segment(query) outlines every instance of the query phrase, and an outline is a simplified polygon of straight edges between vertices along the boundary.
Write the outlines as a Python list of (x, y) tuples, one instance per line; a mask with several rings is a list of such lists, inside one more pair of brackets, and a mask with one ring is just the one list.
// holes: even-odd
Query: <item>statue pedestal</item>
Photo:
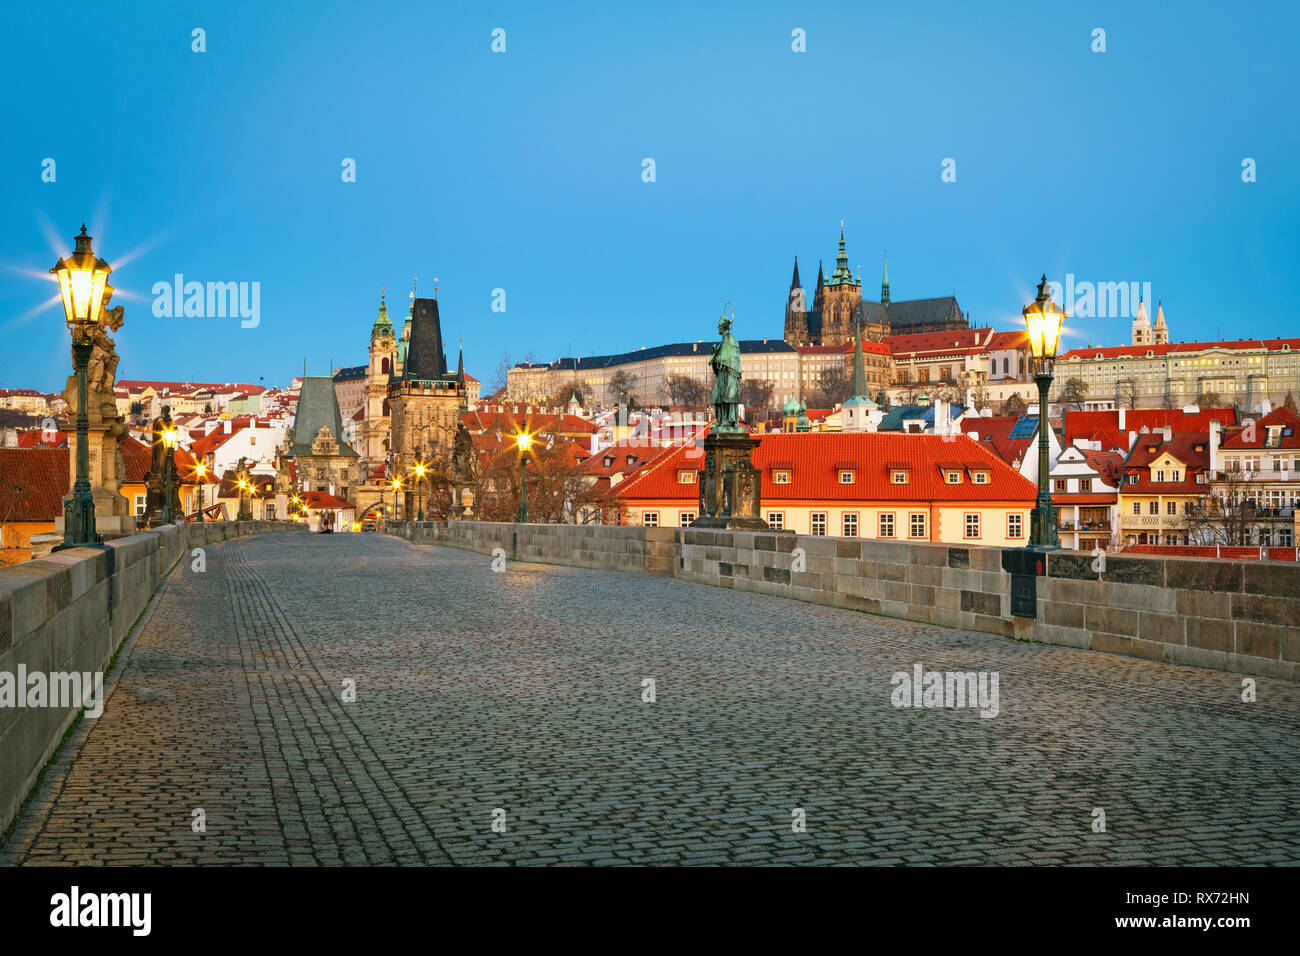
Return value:
[[(125, 434), (125, 427), (120, 420), (91, 421), (88, 431), (89, 480), (95, 507), (96, 532), (105, 536), (132, 534), (136, 529), (136, 521), (130, 503), (119, 493), (125, 472), (118, 445)], [(63, 501), (71, 500), (71, 487), (75, 482), (78, 438), (74, 428), (69, 435), (69, 491)], [(61, 536), (64, 532), (64, 520), (61, 514), (54, 521), (54, 532)]]
[(449, 511), (449, 517), (453, 520), (476, 520), (474, 506), (477, 483), (453, 482), (452, 487), (452, 506)]
[(768, 530), (768, 526), (761, 516), (761, 473), (752, 465), (751, 454), (760, 442), (743, 432), (710, 433), (704, 440), (705, 461), (699, 482), (699, 515), (690, 527), (699, 528), (750, 530)]

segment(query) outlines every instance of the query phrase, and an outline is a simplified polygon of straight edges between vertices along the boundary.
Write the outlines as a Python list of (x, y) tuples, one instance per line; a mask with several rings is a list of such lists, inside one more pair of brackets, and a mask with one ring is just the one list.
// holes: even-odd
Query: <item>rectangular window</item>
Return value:
[(845, 513), (842, 517), (842, 537), (858, 537), (858, 515), (855, 513)]
[(811, 534), (815, 536), (825, 536), (827, 532), (827, 514), (824, 512), (815, 512), (811, 514)]
[(890, 479), (892, 484), (902, 485), (907, 484), (908, 480), (907, 472), (902, 470), (896, 470), (891, 472), (891, 475)]
[(1007, 533), (1008, 538), (1013, 539), (1017, 539), (1023, 537), (1023, 520), (1022, 515), (1015, 513), (1008, 514)]
[(643, 516), (643, 525), (647, 527), (659, 527), (659, 513), (647, 511)]
[(910, 530), (910, 537), (915, 538), (922, 538), (926, 537), (926, 517), (925, 513), (912, 513), (909, 518)]
[(145, 514), (146, 504), (146, 496), (138, 495), (135, 498), (135, 515), (142, 516)]
[(780, 512), (769, 512), (767, 516), (767, 522), (772, 530), (784, 530), (784, 514)]
[(787, 484), (791, 483), (791, 474), (789, 471), (779, 470), (772, 473), (772, 478), (773, 484)]
[(957, 471), (949, 471), (945, 473), (945, 479), (946, 483), (954, 485), (961, 483), (961, 473)]
[(967, 513), (965, 516), (965, 538), (976, 538), (980, 537), (980, 515), (977, 513)]
[(841, 470), (839, 473), (839, 483), (843, 485), (854, 484), (855, 473), (851, 470)]
[(696, 513), (691, 511), (680, 512), (680, 527), (689, 527), (696, 518)]
[(1056, 493), (1066, 493), (1068, 485), (1066, 479), (1053, 479), (1053, 491)]
[(1177, 501), (1166, 501), (1166, 514), (1171, 515), (1177, 515)]
[(1090, 493), (1092, 489), (1092, 478), (1081, 478), (1079, 482), (1079, 487), (1080, 493)]
[(1148, 503), (1148, 513), (1151, 515), (1159, 515), (1159, 505), (1157, 501), (1152, 501)]
[(693, 470), (681, 470), (678, 474), (679, 484), (692, 484), (696, 483), (697, 472)]
[(1136, 516), (1137, 515), (1141, 515), (1141, 503), (1135, 500), (1132, 504), (1132, 514)]
[(972, 473), (972, 480), (974, 484), (988, 484), (990, 479), (989, 473), (984, 471), (976, 471)]
[(265, 520), (275, 520), (276, 509), (274, 504), (266, 504), (264, 513), (265, 515)]
[(880, 538), (893, 538), (895, 535), (895, 516), (891, 513), (881, 513), (878, 518)]

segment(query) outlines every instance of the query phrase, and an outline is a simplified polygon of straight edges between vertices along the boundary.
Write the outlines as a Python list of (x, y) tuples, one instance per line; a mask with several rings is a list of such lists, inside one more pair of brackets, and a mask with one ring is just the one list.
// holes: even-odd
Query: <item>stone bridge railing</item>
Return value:
[(1026, 552), (984, 547), (801, 536), (788, 533), (443, 521), (390, 523), (388, 531), (418, 544), (441, 544), (491, 555), (497, 547), (506, 558), (587, 568), (672, 574), (687, 580), (1046, 643), (1117, 653), (1146, 659), (1296, 680), (1300, 678), (1300, 563), (1113, 555), (1095, 569), (1093, 556), (1067, 550), (1032, 556), (1031, 577), (1018, 579), (1018, 613), (1033, 609), (1034, 616), (1012, 613), (1012, 559)]
[[(68, 704), (57, 705), (53, 675), (103, 672), (168, 572), (194, 548), (250, 534), (295, 528), (291, 522), (209, 522), (172, 525), (109, 541), (103, 547), (71, 549), (0, 570), (0, 834), (4, 831), (82, 707)], [(35, 707), (37, 686), (19, 676), (45, 683), (44, 702)]]

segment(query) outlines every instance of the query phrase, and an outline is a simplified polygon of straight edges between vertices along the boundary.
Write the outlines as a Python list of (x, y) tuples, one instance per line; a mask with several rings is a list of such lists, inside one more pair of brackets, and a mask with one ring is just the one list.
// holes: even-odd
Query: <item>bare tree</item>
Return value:
[(818, 391), (824, 395), (828, 406), (840, 405), (851, 396), (852, 388), (852, 380), (843, 365), (836, 364), (827, 366), (821, 371), (818, 382)]
[(1081, 410), (1087, 399), (1088, 391), (1088, 384), (1080, 377), (1071, 377), (1066, 380), (1059, 396), (1059, 400), (1063, 403), (1072, 405), (1077, 410)]
[(970, 391), (972, 408), (979, 410), (990, 407), (990, 400), (987, 388), (982, 383), (974, 388)]
[(772, 382), (765, 379), (745, 379), (740, 383), (739, 395), (740, 403), (746, 407), (746, 420), (751, 423), (765, 410), (769, 407), (774, 387)]
[(1013, 392), (1010, 396), (1003, 400), (1002, 405), (1001, 414), (1005, 416), (1014, 416), (1019, 417), (1025, 415), (1027, 411), (1027, 404), (1022, 396), (1018, 393)]
[(1282, 404), (1294, 413), (1300, 412), (1300, 408), (1298, 408), (1296, 399), (1294, 397), (1291, 391), (1288, 391)]
[[(710, 389), (707, 383), (695, 377), (683, 374), (673, 373), (666, 376), (665, 385), (670, 403), (675, 406), (681, 406), (691, 409), (703, 408), (708, 402)], [(742, 382), (742, 387), (748, 382)]]
[(1241, 546), (1250, 544), (1251, 533), (1259, 516), (1255, 501), (1250, 492), (1250, 483), (1244, 472), (1232, 470), (1219, 471), (1213, 481), (1209, 494), (1195, 510), (1186, 514), (1189, 541), (1195, 544)]
[(1214, 408), (1221, 407), (1223, 399), (1219, 393), (1210, 391), (1212, 392), (1201, 392), (1196, 396), (1195, 404), (1202, 408)]
[(608, 383), (608, 389), (615, 402), (619, 404), (625, 404), (630, 408), (635, 407), (637, 403), (635, 393), (636, 379), (621, 368), (611, 376)]
[(1128, 409), (1135, 409), (1137, 405), (1138, 393), (1136, 382), (1132, 379), (1123, 379), (1116, 382), (1116, 406)]

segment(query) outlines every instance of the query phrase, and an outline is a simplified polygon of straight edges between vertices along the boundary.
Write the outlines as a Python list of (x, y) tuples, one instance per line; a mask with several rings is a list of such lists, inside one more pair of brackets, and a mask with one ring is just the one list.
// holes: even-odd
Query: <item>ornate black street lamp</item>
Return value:
[(165, 499), (162, 511), (162, 524), (172, 523), (175, 519), (172, 501), (172, 480), (174, 468), (174, 451), (178, 443), (177, 431), (171, 424), (168, 407), (164, 405), (163, 412), (164, 429), (162, 435), (164, 450)]
[(66, 320), (71, 333), (78, 396), (76, 474), (72, 496), (65, 506), (63, 543), (54, 550), (102, 543), (102, 536), (96, 532), (94, 504), (89, 478), (87, 381), (88, 366), (93, 347), (92, 333), (102, 316), (103, 304), (113, 292), (107, 281), (111, 268), (105, 260), (96, 258), (91, 247), (92, 237), (88, 236), (83, 222), (80, 233), (75, 239), (75, 251), (66, 259), (61, 258), (50, 271), (58, 280)]
[(424, 517), (422, 508), (423, 496), (423, 491), (420, 480), (424, 478), (427, 467), (422, 461), (416, 461), (414, 468), (414, 472), (416, 476), (416, 485), (418, 501), (418, 509), (417, 522), (424, 522)]
[(195, 464), (195, 471), (198, 487), (198, 509), (195, 521), (204, 522), (203, 505), (203, 483), (206, 472), (206, 464), (200, 461)]
[(529, 523), (529, 518), (527, 499), (527, 474), (526, 467), (529, 460), (528, 454), (532, 441), (532, 436), (525, 432), (520, 432), (516, 437), (516, 443), (520, 453), (521, 483), (521, 492), (518, 523)]
[(395, 500), (394, 507), (394, 512), (395, 520), (402, 520), (401, 513), (401, 491), (403, 483), (403, 478), (399, 475), (392, 478), (390, 484), (394, 491), (394, 496)]
[(1060, 546), (1057, 525), (1057, 517), (1050, 495), (1048, 394), (1053, 377), (1052, 373), (1059, 343), (1061, 328), (1066, 315), (1052, 300), (1047, 288), (1047, 277), (1043, 274), (1036, 299), (1023, 310), (1033, 362), (1033, 370), (1039, 393), (1039, 448), (1038, 491), (1035, 508), (1031, 518), (1030, 547), (1040, 550), (1056, 549)]

